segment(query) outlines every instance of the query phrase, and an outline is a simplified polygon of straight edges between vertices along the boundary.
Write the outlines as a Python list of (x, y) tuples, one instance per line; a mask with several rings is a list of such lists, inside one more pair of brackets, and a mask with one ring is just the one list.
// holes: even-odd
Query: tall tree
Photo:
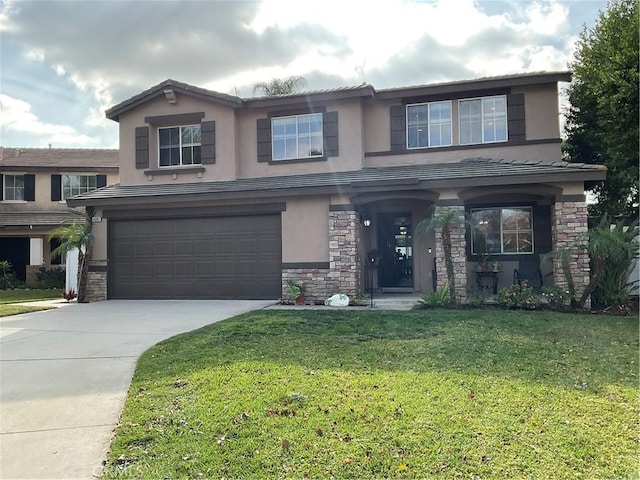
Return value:
[(639, 16), (637, 0), (611, 0), (606, 10), (599, 13), (595, 26), (590, 29), (585, 26), (578, 39), (575, 60), (569, 65), (573, 71), (573, 80), (568, 90), (571, 106), (568, 113), (566, 127), (567, 139), (564, 149), (569, 161), (593, 164), (605, 164), (608, 169), (607, 178), (604, 184), (591, 185), (598, 204), (591, 206), (590, 214), (600, 216), (605, 213), (614, 217), (622, 215), (638, 217), (639, 167), (639, 114)]
[(75, 221), (62, 224), (58, 227), (49, 235), (49, 239), (55, 238), (59, 238), (61, 241), (60, 245), (51, 252), (52, 257), (62, 257), (74, 249), (78, 249), (78, 302), (83, 303), (87, 302), (86, 296), (87, 290), (88, 268), (92, 255), (93, 234), (92, 233), (92, 218), (95, 212), (95, 208), (90, 206), (86, 208), (84, 221)]
[(300, 76), (290, 76), (290, 77), (283, 79), (274, 78), (268, 82), (259, 82), (254, 85), (254, 93), (258, 92), (266, 96), (284, 95), (298, 92), (301, 89), (306, 86), (306, 81), (304, 77)]

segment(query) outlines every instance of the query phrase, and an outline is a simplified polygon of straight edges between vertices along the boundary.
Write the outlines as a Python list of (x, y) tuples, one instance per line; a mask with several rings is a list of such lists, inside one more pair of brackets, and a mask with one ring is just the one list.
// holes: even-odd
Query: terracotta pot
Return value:
[(305, 296), (306, 295), (302, 294), (295, 299), (295, 303), (299, 305), (304, 304), (305, 300)]

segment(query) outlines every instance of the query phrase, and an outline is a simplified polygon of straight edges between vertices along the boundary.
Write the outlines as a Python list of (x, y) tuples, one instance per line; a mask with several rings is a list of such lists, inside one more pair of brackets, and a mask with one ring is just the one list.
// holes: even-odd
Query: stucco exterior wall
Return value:
[[(176, 93), (177, 99), (176, 104), (169, 104), (163, 96), (150, 100), (137, 108), (122, 114), (119, 121), (120, 149), (120, 184), (127, 185), (162, 183), (185, 183), (233, 180), (236, 176), (236, 144), (235, 113), (234, 108)], [(200, 121), (215, 121), (215, 138), (216, 164), (202, 166), (206, 169), (199, 177), (197, 173), (179, 173), (179, 167), (171, 167), (172, 171), (178, 170), (174, 179), (172, 175), (155, 175), (151, 180), (144, 174), (145, 170), (158, 169), (158, 127), (145, 123), (145, 117), (191, 113), (204, 112), (206, 116)], [(149, 126), (149, 169), (135, 169), (135, 128)]]
[(308, 198), (300, 197), (287, 200), (287, 208), (282, 214), (282, 263), (311, 262), (329, 262), (329, 226), (328, 222), (329, 208), (329, 197), (314, 197)]
[(524, 93), (525, 103), (526, 139), (531, 140), (558, 138), (559, 134), (559, 109), (557, 87), (555, 83), (553, 84), (539, 85), (513, 88), (512, 93)]

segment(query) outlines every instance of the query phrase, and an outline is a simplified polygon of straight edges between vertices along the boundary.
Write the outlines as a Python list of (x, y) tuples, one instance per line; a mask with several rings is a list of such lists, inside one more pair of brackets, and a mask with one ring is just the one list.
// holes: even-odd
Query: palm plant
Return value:
[(304, 77), (300, 76), (291, 76), (284, 79), (273, 78), (268, 82), (259, 82), (255, 84), (253, 89), (254, 93), (259, 92), (266, 96), (271, 96), (291, 94), (297, 92), (306, 85), (306, 81)]
[(637, 239), (639, 234), (638, 219), (630, 225), (625, 227), (622, 223), (613, 224), (611, 217), (605, 214), (598, 225), (588, 232), (588, 249), (591, 260), (591, 279), (579, 301), (579, 306), (583, 306), (590, 294), (595, 304), (605, 307), (625, 307), (628, 303), (632, 284), (629, 283), (629, 277), (634, 268), (638, 258), (639, 243)]
[(429, 218), (421, 221), (416, 228), (416, 232), (423, 232), (435, 231), (441, 233), (445, 264), (448, 281), (449, 294), (451, 303), (455, 303), (456, 287), (454, 272), (451, 235), (454, 228), (464, 225), (465, 221), (464, 217), (461, 217), (456, 210), (442, 210), (434, 214)]
[(87, 303), (86, 296), (88, 272), (88, 266), (92, 256), (92, 245), (93, 241), (92, 226), (92, 218), (95, 211), (93, 207), (86, 207), (85, 217), (84, 221), (77, 221), (65, 222), (51, 232), (48, 239), (57, 238), (61, 241), (60, 245), (51, 252), (51, 256), (55, 258), (62, 257), (74, 249), (78, 249), (78, 288), (77, 297), (79, 303)]

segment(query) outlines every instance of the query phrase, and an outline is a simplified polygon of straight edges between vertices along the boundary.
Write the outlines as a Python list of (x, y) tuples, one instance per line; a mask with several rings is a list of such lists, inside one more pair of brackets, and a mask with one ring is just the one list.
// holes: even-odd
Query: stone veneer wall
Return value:
[(358, 295), (361, 291), (360, 279), (361, 275), (360, 255), (358, 249), (360, 242), (360, 235), (359, 214), (354, 210), (329, 211), (329, 263), (328, 284), (331, 294), (342, 293), (352, 297)]
[(282, 268), (282, 297), (284, 301), (289, 301), (287, 281), (291, 279), (299, 281), (307, 287), (305, 297), (307, 302), (322, 302), (333, 294), (340, 293), (353, 297), (361, 293), (361, 265), (359, 252), (360, 230), (358, 213), (353, 210), (337, 210), (329, 212), (329, 268)]
[(306, 288), (305, 301), (313, 303), (318, 302), (322, 302), (331, 295), (328, 289), (329, 286), (327, 281), (329, 272), (329, 269), (317, 268), (283, 268), (282, 273), (282, 297), (283, 301), (290, 301), (287, 284), (288, 280), (294, 280), (304, 284)]
[[(464, 221), (465, 215), (465, 211), (463, 206), (435, 206), (434, 216), (449, 211), (453, 211), (457, 212), (459, 219), (458, 225), (453, 227), (451, 233), (452, 254), (454, 269), (454, 276), (456, 291), (456, 298), (458, 302), (463, 303), (466, 301), (467, 278), (466, 263), (466, 250), (465, 225)], [(437, 287), (441, 289), (448, 280), (445, 261), (441, 230), (437, 229), (435, 232), (436, 260)]]
[[(588, 214), (586, 202), (582, 201), (577, 202), (571, 201), (559, 201), (554, 204), (552, 215), (552, 242), (555, 249), (569, 248), (571, 252), (571, 261), (570, 266), (577, 297), (581, 296), (590, 281), (590, 272), (589, 257), (583, 236), (588, 232)], [(555, 285), (566, 287), (567, 283), (560, 261), (554, 257), (553, 270), (553, 277)]]

